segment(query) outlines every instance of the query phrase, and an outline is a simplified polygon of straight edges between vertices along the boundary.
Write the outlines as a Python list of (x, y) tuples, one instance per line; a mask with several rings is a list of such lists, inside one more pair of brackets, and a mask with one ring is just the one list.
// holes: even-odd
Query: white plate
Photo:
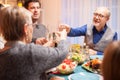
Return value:
[(81, 73), (70, 74), (72, 75), (68, 76), (68, 80), (103, 80), (103, 77), (101, 75), (87, 72), (79, 72)]
[(90, 59), (93, 59), (98, 58), (102, 60), (103, 59), (103, 55), (92, 55), (91, 54)]

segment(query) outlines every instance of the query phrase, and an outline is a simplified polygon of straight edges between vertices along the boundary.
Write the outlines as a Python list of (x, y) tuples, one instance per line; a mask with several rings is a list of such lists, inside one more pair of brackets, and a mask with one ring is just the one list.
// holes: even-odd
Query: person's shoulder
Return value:
[(34, 43), (30, 43), (25, 45), (27, 46), (25, 47), (33, 47), (38, 46)]
[(39, 47), (39, 49), (43, 47), (42, 45), (38, 45), (34, 43), (30, 43), (26, 45), (26, 47), (32, 49), (33, 48), (34, 49), (38, 49)]
[(111, 27), (107, 26), (107, 30), (108, 29), (115, 34), (117, 34), (117, 32)]
[(18, 43), (19, 44), (15, 44), (13, 47), (14, 50), (15, 48), (19, 50), (20, 49), (21, 51), (21, 49), (26, 51), (27, 50), (31, 49), (31, 47), (35, 47), (35, 44), (33, 43), (26, 44)]
[(46, 27), (44, 26), (46, 25), (39, 23), (37, 25), (42, 27)]
[(11, 49), (13, 50), (11, 51), (17, 51), (18, 53), (22, 52), (20, 53), (27, 53), (25, 54), (33, 53), (41, 48), (39, 44), (39, 46), (33, 43), (28, 43), (30, 44), (21, 44), (17, 45)]
[(45, 25), (40, 23), (39, 23), (35, 26), (43, 29), (47, 29)]
[(108, 30), (112, 32), (109, 33), (113, 34), (114, 38), (117, 39), (118, 38), (118, 34), (115, 30), (110, 27), (107, 26), (107, 29), (110, 29)]

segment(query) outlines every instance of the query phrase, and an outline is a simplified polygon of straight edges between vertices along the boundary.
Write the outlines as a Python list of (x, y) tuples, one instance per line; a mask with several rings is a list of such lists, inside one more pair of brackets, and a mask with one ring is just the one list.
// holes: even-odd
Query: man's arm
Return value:
[(69, 38), (70, 37), (83, 36), (85, 36), (87, 29), (87, 25), (83, 25), (83, 26), (75, 28), (71, 28), (69, 33), (68, 34)]

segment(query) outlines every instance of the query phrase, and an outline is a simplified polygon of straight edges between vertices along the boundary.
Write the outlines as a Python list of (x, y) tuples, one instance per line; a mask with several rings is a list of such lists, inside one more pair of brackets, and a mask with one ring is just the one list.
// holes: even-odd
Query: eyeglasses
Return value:
[(95, 17), (98, 16), (100, 18), (107, 17), (103, 15), (98, 13), (93, 13)]

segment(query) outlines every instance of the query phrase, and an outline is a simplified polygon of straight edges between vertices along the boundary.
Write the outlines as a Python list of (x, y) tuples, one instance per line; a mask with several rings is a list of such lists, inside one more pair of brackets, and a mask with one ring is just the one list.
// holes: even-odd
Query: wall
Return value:
[(17, 1), (18, 0), (0, 0), (0, 3), (8, 4), (12, 5), (16, 5)]
[(45, 24), (50, 31), (55, 31), (57, 29), (58, 25), (60, 22), (60, 16), (61, 4), (60, 6), (61, 0), (41, 0), (43, 11), (43, 24)]
[[(61, 0), (40, 0), (40, 1), (42, 5), (41, 14), (41, 19), (40, 17), (41, 24), (42, 22), (45, 26), (46, 24), (46, 26), (49, 30), (51, 33), (51, 31), (55, 31), (58, 26), (58, 25), (60, 22), (60, 13), (61, 7), (60, 3), (61, 5)], [(0, 0), (1, 1), (2, 1), (7, 4), (14, 5), (18, 4), (17, 3), (17, 0)]]

